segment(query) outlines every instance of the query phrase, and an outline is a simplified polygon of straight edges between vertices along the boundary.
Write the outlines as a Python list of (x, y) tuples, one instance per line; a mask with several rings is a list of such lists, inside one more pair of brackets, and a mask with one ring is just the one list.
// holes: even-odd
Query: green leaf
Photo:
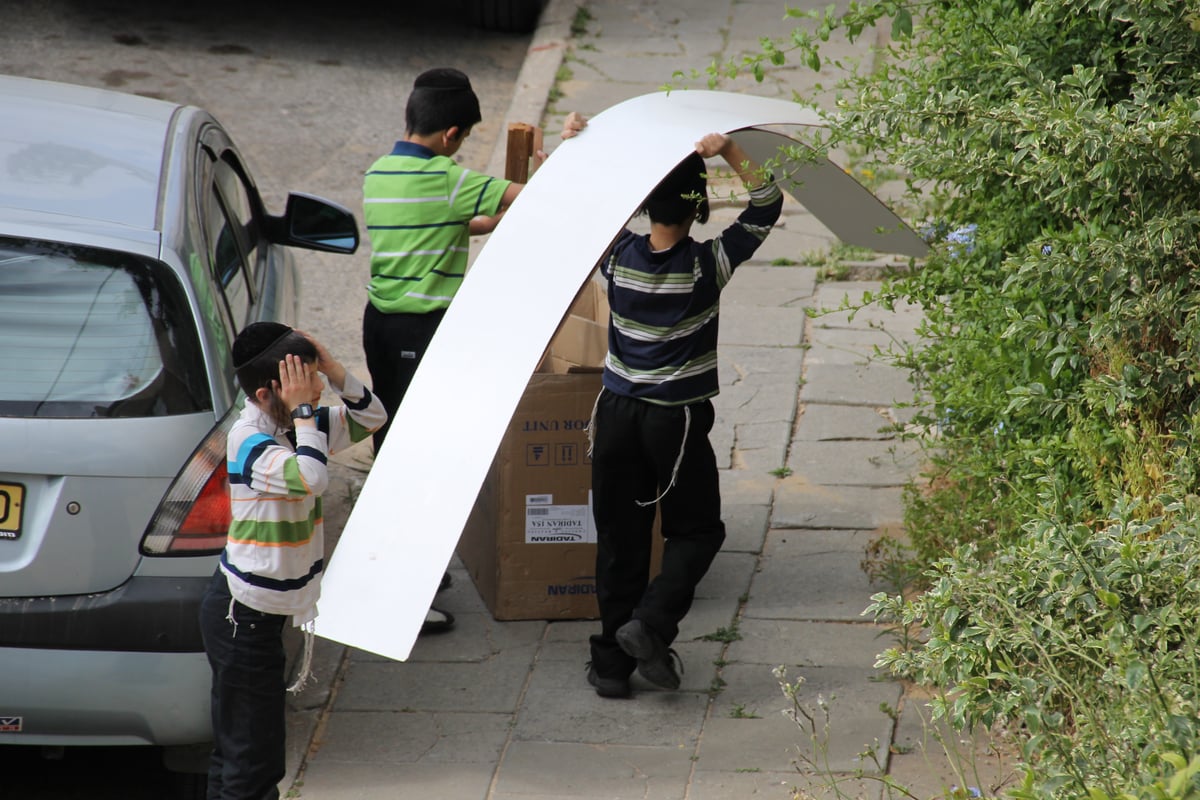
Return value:
[(1148, 675), (1148, 670), (1145, 663), (1138, 661), (1128, 665), (1125, 670), (1125, 681), (1127, 686), (1132, 690), (1137, 690), (1145, 680)]
[(907, 38), (912, 35), (913, 22), (911, 14), (907, 9), (900, 9), (893, 20), (891, 36), (898, 39)]

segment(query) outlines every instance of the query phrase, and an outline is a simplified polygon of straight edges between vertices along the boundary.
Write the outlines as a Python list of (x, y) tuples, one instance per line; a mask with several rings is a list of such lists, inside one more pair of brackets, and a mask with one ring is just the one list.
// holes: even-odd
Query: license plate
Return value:
[(0, 483), (0, 539), (15, 539), (20, 536), (22, 527), (22, 514), (25, 490), (25, 486), (18, 484)]

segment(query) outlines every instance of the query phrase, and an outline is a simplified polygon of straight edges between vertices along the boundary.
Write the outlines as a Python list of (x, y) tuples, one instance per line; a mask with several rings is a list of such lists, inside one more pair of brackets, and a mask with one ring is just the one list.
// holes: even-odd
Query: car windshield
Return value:
[(163, 265), (120, 253), (51, 243), (0, 238), (0, 416), (74, 418), (163, 416), (212, 409), (197, 333), (182, 288), (172, 272)]

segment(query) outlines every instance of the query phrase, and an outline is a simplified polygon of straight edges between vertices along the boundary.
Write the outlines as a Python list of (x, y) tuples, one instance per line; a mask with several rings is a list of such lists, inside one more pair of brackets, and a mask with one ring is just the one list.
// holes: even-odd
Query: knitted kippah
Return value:
[(414, 89), (466, 91), (472, 90), (468, 75), (454, 68), (433, 68), (422, 73), (416, 78), (413, 85)]
[(273, 322), (257, 322), (249, 325), (240, 332), (233, 344), (232, 351), (235, 370), (244, 366), (274, 346), (292, 333), (293, 329), (281, 323)]

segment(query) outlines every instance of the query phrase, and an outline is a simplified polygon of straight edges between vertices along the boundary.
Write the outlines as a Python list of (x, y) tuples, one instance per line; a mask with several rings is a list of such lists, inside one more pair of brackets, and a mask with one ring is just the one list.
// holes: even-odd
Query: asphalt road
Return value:
[[(341, 203), (361, 217), (361, 179), (366, 168), (402, 135), (404, 103), (413, 77), (432, 66), (455, 66), (468, 73), (482, 102), (483, 118), (459, 153), (462, 163), (484, 168), (500, 133), (530, 36), (479, 31), (468, 26), (459, 0), (432, 3), (367, 1), (339, 3), (310, 0), (237, 2), (218, 0), (195, 4), (140, 0), (9, 0), (0, 3), (0, 72), (103, 87), (201, 106), (213, 113), (232, 134), (250, 168), (270, 211), (280, 213), (288, 190), (314, 193)], [(61, 761), (44, 761), (37, 749), (0, 748), (0, 800), (164, 800), (171, 795), (167, 778), (148, 753), (116, 750), (65, 753)], [(305, 302), (302, 325), (365, 380), (359, 332), (367, 277), (367, 248), (350, 257), (298, 252)]]
[[(198, 4), (165, 3), (158, 0), (10, 0), (0, 3), (0, 72), (98, 86), (202, 106), (214, 114), (238, 143), (271, 212), (281, 212), (287, 191), (307, 191), (341, 203), (360, 216), (362, 172), (402, 134), (404, 102), (414, 77), (432, 66), (455, 66), (468, 73), (481, 100), (483, 118), (459, 153), (464, 164), (485, 166), (501, 128), (530, 36), (487, 32), (469, 27), (460, 0), (427, 3), (369, 0), (342, 3), (307, 0), (213, 0)], [(367, 268), (365, 247), (352, 257), (299, 253), (307, 302), (303, 324), (348, 363), (358, 357)]]

